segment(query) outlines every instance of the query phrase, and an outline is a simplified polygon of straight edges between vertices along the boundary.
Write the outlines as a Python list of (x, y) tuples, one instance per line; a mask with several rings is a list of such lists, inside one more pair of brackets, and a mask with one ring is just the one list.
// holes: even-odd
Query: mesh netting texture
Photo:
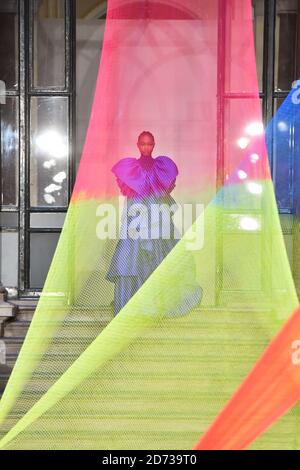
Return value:
[[(284, 242), (269, 169), (267, 148), (270, 134), (276, 132), (278, 119), (288, 124), (297, 121), (297, 107), (291, 93), (265, 132), (262, 123), (254, 49), (251, 0), (191, 0), (137, 1), (109, 0), (102, 53), (91, 115), (82, 156), (64, 227), (31, 325), (0, 404), (0, 449), (176, 449), (207, 448), (300, 448), (299, 406), (292, 407), (300, 397), (297, 370), (290, 361), (290, 341), (297, 339), (298, 301)], [(164, 214), (150, 210), (164, 204)], [(170, 233), (162, 234), (164, 228), (171, 228)]]

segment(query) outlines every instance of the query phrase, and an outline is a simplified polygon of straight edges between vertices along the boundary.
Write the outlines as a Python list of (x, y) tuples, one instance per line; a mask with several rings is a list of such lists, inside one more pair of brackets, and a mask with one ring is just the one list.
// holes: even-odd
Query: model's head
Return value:
[(137, 145), (139, 149), (142, 156), (151, 156), (155, 145), (155, 141), (154, 137), (152, 133), (148, 131), (144, 131), (139, 135)]

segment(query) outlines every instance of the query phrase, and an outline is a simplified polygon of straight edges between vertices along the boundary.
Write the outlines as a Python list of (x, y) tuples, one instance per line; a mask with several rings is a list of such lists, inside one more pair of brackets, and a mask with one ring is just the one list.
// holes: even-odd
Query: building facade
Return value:
[[(11, 299), (38, 298), (42, 290), (64, 221), (70, 200), (87, 128), (101, 52), (107, 6), (105, 1), (91, 0), (8, 0), (0, 2), (0, 91), (1, 209), (0, 217), (1, 231), (0, 259), (1, 265), (1, 281)], [(252, 0), (259, 86), (264, 123), (268, 123), (289, 92), (293, 83), (300, 76), (300, 0)], [(294, 144), (292, 131), (286, 156), (284, 182), (282, 186), (282, 167), (276, 152), (276, 140), (269, 156), (279, 211), (289, 258), (297, 287), (300, 292), (300, 260), (297, 254), (300, 245), (295, 214), (300, 202), (297, 197), (298, 175), (295, 166)], [(226, 232), (231, 227), (222, 227), (224, 243), (218, 244), (215, 255), (216, 277), (221, 277), (216, 284), (222, 286), (222, 296), (218, 291), (214, 300), (216, 305), (222, 303), (231, 287), (225, 272), (218, 268), (226, 257)], [(221, 89), (219, 101), (245, 98), (241, 84), (241, 90), (233, 95)], [(224, 166), (219, 164), (216, 185), (225, 180)], [(260, 290), (260, 286), (244, 286), (254, 292)], [(220, 144), (217, 159), (222, 161), (222, 144)], [(219, 34), (227, 24), (221, 25)], [(218, 66), (222, 73), (221, 60)]]

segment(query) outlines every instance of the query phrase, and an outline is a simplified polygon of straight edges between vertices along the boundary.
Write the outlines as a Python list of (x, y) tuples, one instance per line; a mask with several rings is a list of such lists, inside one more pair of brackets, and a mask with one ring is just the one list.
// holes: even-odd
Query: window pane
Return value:
[[(58, 241), (60, 234), (58, 233), (34, 233), (30, 235), (30, 288), (35, 289), (35, 288), (39, 289), (43, 288), (49, 269), (52, 260)], [(43, 256), (40, 256), (42, 252)]]
[(297, 78), (297, 60), (299, 65), (298, 53), (297, 46), (297, 37), (299, 30), (299, 25), (300, 3), (296, 0), (277, 0), (276, 7), (276, 36), (275, 59), (275, 90), (280, 91), (290, 90), (293, 82)]
[(1, 172), (1, 200), (3, 205), (14, 206), (18, 206), (18, 178), (19, 144), (18, 113), (18, 98), (10, 97), (12, 98), (6, 98), (6, 104), (0, 104), (0, 126)]
[[(253, 133), (259, 135), (262, 129), (262, 121), (247, 121), (247, 116), (251, 115), (256, 116), (258, 111), (257, 99), (253, 98), (242, 99), (228, 99), (225, 101), (224, 152), (224, 175), (225, 181), (236, 172), (240, 165), (243, 153), (249, 146), (251, 149), (251, 139), (253, 139)], [(224, 200), (227, 208), (234, 210), (239, 209), (254, 209), (261, 210), (262, 206), (262, 193), (259, 192), (254, 196), (248, 185), (248, 174), (244, 171), (240, 171), (237, 175), (241, 184), (245, 184), (245, 190), (242, 195), (236, 191), (235, 185), (226, 185), (224, 192)], [(254, 154), (254, 161), (256, 166), (261, 165), (262, 161), (259, 154)], [(240, 110), (244, 107), (247, 112), (243, 115)]]
[(32, 213), (30, 218), (30, 222), (31, 228), (62, 228), (66, 217), (66, 213)]
[[(236, 290), (236, 281), (232, 275), (234, 271), (234, 260), (232, 256), (232, 250), (233, 242), (237, 253), (242, 251), (245, 246), (245, 240), (249, 241), (247, 245), (248, 249), (249, 259), (251, 258), (250, 253), (252, 253), (256, 263), (255, 268), (258, 272), (263, 273), (263, 264), (256, 261), (258, 260), (263, 260), (263, 256), (258, 257), (258, 253), (262, 253), (263, 246), (262, 245), (262, 234), (254, 232), (250, 234), (244, 231), (243, 233), (232, 233), (223, 235), (223, 264), (226, 268), (223, 273), (222, 284), (224, 290)], [(251, 291), (261, 291), (263, 287), (262, 282), (262, 276), (249, 276), (250, 279), (243, 279), (243, 285), (239, 280), (239, 288), (245, 293)]]
[(19, 218), (18, 213), (10, 212), (1, 212), (0, 215), (0, 227), (3, 228), (12, 228), (17, 229), (18, 227)]
[(31, 21), (33, 45), (33, 62), (32, 66), (33, 80), (33, 87), (42, 88), (56, 87), (65, 88), (65, 58), (66, 48), (65, 39), (66, 35), (65, 18), (65, 0), (31, 0), (32, 11), (33, 17)]
[(31, 136), (30, 169), (31, 203), (31, 207), (66, 207), (68, 204), (68, 156), (69, 152), (68, 137), (68, 98), (60, 97), (33, 97), (31, 101)]
[(106, 16), (107, 4), (107, 0), (76, 0), (76, 6), (77, 18), (85, 20), (96, 19), (104, 19)]
[(18, 287), (18, 243), (19, 237), (18, 233), (14, 232), (2, 232), (0, 235), (0, 244), (1, 256), (0, 260), (1, 264), (1, 280), (4, 286), (9, 287)]
[[(295, 160), (294, 138), (293, 137), (295, 132), (293, 120), (289, 122), (279, 121), (275, 116), (273, 123), (274, 126), (272, 151), (273, 155), (273, 178), (277, 202), (280, 211), (291, 211), (293, 207), (293, 164)], [(275, 107), (274, 111), (276, 112), (283, 102), (285, 98), (275, 99), (274, 107)], [(278, 129), (280, 133), (279, 135), (280, 139), (278, 142), (275, 136), (279, 133), (274, 131)]]
[(263, 78), (263, 60), (264, 38), (264, 0), (252, 0), (253, 12), (253, 25), (255, 44), (257, 69), (259, 85), (259, 90), (262, 91), (263, 85), (262, 86)]
[[(252, 22), (254, 27), (256, 47), (256, 55), (258, 63), (258, 68), (260, 76), (260, 81), (262, 81), (263, 34), (264, 14), (264, 0), (253, 0), (252, 7), (252, 14), (245, 6), (245, 2), (237, 0), (233, 2), (224, 2), (226, 9), (226, 19), (224, 45), (220, 41), (218, 45), (225, 48), (225, 91), (229, 93), (257, 93), (257, 87), (252, 72), (245, 75), (245, 70), (249, 71), (248, 62), (252, 60), (253, 50), (252, 46), (253, 42), (253, 35), (252, 28), (248, 28), (248, 37), (241, 43), (239, 28), (235, 27), (236, 18), (240, 15), (244, 21)], [(235, 60), (237, 56), (241, 59), (239, 61)], [(222, 65), (222, 57), (220, 63)]]
[(18, 89), (18, 1), (0, 1), (0, 80), (4, 82), (6, 89)]
[(88, 124), (93, 100), (104, 35), (105, 20), (104, 18), (106, 10), (106, 2), (98, 0), (93, 0), (88, 2), (85, 0), (76, 0), (76, 11), (77, 15), (76, 24), (76, 89), (77, 102), (76, 123), (76, 163), (79, 164)]

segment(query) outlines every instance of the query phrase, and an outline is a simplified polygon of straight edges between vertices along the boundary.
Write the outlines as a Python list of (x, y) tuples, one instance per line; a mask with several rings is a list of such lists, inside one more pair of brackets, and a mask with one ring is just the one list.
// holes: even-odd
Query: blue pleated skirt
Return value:
[[(169, 238), (157, 238), (153, 239), (149, 238), (145, 239), (141, 238), (135, 239), (129, 237), (119, 240), (112, 258), (106, 279), (115, 284), (114, 295), (114, 313), (116, 316), (152, 273), (175, 246), (179, 242), (179, 237), (171, 237)], [(184, 297), (182, 301), (173, 311), (174, 315), (182, 315), (189, 311), (196, 305), (200, 303), (202, 296), (202, 291), (201, 287), (195, 284), (191, 283), (193, 287)], [(137, 201), (131, 200), (130, 205), (126, 207), (125, 217), (127, 217), (127, 228), (133, 218), (128, 217), (128, 207)], [(142, 201), (147, 204), (153, 203), (153, 197)], [(177, 234), (174, 228), (173, 221), (171, 221), (171, 234)], [(174, 199), (169, 197), (169, 204), (173, 203)], [(150, 235), (150, 228), (151, 222), (149, 219), (149, 232)], [(124, 222), (124, 212), (123, 214), (123, 224)]]

